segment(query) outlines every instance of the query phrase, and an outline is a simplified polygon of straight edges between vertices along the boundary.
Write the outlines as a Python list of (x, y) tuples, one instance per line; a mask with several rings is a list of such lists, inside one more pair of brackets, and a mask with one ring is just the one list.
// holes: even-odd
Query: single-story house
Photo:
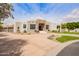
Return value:
[(50, 29), (50, 27), (51, 23), (45, 20), (38, 19), (36, 20), (32, 20), (24, 22), (15, 22), (14, 27), (14, 32), (19, 32), (23, 33), (28, 32), (33, 32), (38, 31), (36, 32), (41, 31), (49, 31)]

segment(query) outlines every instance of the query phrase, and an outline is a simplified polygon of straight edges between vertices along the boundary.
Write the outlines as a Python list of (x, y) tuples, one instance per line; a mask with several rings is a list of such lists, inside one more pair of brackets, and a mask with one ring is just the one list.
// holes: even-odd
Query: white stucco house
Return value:
[(38, 19), (36, 20), (32, 20), (24, 22), (15, 22), (14, 25), (14, 32), (21, 32), (22, 33), (29, 32), (42, 31), (51, 31), (52, 30), (51, 27), (51, 22), (49, 22), (45, 20)]

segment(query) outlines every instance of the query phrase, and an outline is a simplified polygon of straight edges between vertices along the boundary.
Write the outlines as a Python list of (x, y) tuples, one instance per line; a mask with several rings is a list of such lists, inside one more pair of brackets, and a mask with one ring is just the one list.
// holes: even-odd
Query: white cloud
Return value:
[(62, 21), (65, 22), (74, 22), (79, 21), (79, 9), (74, 9), (71, 13), (62, 18)]

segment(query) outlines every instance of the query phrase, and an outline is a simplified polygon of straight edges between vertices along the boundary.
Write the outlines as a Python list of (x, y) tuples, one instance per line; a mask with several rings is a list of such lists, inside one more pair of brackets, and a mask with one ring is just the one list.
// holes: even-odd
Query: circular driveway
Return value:
[(62, 50), (56, 55), (59, 56), (79, 56), (79, 42), (74, 42), (76, 43), (73, 43), (69, 45)]

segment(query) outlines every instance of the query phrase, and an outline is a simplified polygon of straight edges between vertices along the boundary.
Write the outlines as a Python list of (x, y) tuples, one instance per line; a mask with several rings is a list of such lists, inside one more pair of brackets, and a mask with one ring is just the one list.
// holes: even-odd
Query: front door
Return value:
[(41, 23), (39, 25), (39, 31), (43, 31), (44, 27), (44, 25), (45, 24)]

